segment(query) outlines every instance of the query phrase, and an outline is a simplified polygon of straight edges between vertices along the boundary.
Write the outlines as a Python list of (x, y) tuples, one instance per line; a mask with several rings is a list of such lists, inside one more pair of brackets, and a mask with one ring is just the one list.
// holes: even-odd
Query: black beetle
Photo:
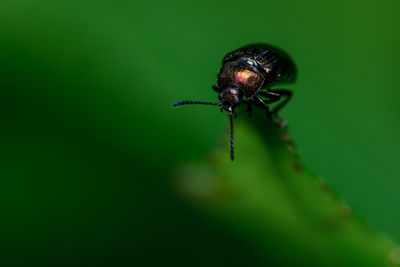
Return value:
[[(217, 84), (212, 87), (218, 93), (220, 102), (215, 103), (195, 101), (184, 101), (173, 103), (174, 107), (187, 104), (200, 104), (221, 106), (221, 113), (224, 109), (229, 113), (231, 134), (230, 141), (231, 148), (230, 152), (231, 160), (234, 161), (233, 128), (233, 123), (232, 114), (236, 115), (234, 109), (242, 103), (246, 103), (249, 114), (251, 116), (251, 103), (263, 109), (265, 109), (268, 117), (275, 113), (289, 101), (292, 95), (291, 91), (283, 89), (270, 89), (270, 87), (278, 84), (295, 82), (296, 76), (296, 68), (292, 59), (283, 51), (273, 46), (264, 44), (256, 44), (243, 47), (227, 54), (222, 61), (222, 66), (218, 73)], [(287, 97), (270, 112), (268, 104), (279, 100), (282, 96)]]

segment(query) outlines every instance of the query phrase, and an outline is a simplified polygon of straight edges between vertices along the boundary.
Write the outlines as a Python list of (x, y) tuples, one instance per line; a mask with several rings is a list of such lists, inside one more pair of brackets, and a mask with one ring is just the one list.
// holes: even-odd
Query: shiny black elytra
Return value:
[[(296, 76), (296, 68), (294, 63), (290, 57), (283, 51), (273, 46), (264, 44), (256, 44), (243, 47), (227, 54), (222, 61), (222, 66), (218, 73), (217, 84), (212, 87), (218, 93), (220, 102), (215, 103), (195, 101), (184, 101), (173, 103), (174, 107), (187, 104), (200, 104), (220, 106), (222, 113), (223, 109), (229, 113), (230, 123), (230, 152), (231, 160), (234, 161), (233, 126), (232, 114), (236, 115), (234, 109), (242, 103), (246, 103), (249, 115), (251, 115), (251, 104), (266, 110), (267, 118), (278, 112), (290, 99), (292, 95), (291, 91), (284, 89), (272, 89), (269, 87), (279, 84), (295, 82)], [(283, 95), (286, 98), (271, 111), (268, 104), (280, 100)]]

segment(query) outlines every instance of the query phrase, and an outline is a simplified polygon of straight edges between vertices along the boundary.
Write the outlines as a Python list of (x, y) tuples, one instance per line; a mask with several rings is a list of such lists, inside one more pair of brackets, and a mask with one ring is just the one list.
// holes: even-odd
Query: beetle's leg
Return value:
[(250, 99), (246, 101), (247, 105), (246, 113), (247, 111), (250, 118), (252, 115), (252, 105), (251, 107), (252, 101)]
[(217, 92), (221, 92), (221, 91), (218, 87), (217, 85), (214, 85), (213, 84), (212, 89)]
[(259, 92), (258, 94), (264, 97), (270, 98), (267, 101), (270, 103), (275, 102), (281, 99), (281, 97), (285, 97), (285, 99), (272, 110), (272, 113), (276, 114), (282, 107), (286, 105), (291, 98), (292, 96), (292, 92), (288, 90), (284, 89), (275, 89), (277, 90), (268, 89), (268, 91), (264, 92)]
[(277, 101), (280, 100), (281, 95), (277, 93), (273, 93), (269, 91), (265, 92), (258, 92), (258, 95), (263, 97), (268, 98), (268, 100), (264, 100), (264, 101), (268, 101), (268, 103), (272, 103)]
[(253, 103), (259, 107), (264, 109), (266, 110), (266, 114), (268, 118), (271, 118), (272, 112), (271, 112), (267, 103), (270, 101), (268, 100), (264, 100), (262, 99), (257, 95), (252, 98), (254, 100)]

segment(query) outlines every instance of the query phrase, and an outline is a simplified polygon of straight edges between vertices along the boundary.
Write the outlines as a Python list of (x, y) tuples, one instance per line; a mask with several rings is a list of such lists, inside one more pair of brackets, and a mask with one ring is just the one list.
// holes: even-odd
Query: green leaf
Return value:
[[(248, 117), (243, 110), (239, 110), (238, 117), (234, 120), (235, 132), (235, 162), (229, 160), (229, 137), (225, 135), (223, 140), (211, 154), (206, 163), (187, 163), (177, 170), (174, 180), (178, 193), (210, 219), (240, 238), (250, 246), (268, 263), (280, 266), (398, 266), (400, 262), (400, 250), (390, 239), (376, 233), (360, 220), (327, 184), (313, 173), (301, 162), (298, 151), (288, 132), (287, 126), (280, 118), (267, 119), (263, 111), (255, 109), (252, 117)], [(333, 164), (331, 168), (341, 168)]]

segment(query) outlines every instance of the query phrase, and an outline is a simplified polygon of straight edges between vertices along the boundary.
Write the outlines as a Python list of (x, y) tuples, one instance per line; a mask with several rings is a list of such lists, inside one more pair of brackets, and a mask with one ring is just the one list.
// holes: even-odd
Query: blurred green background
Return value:
[(173, 102), (181, 100), (215, 101), (217, 95), (211, 90), (223, 56), (228, 52), (249, 43), (262, 42), (273, 44), (287, 51), (295, 59), (299, 72), (297, 83), (286, 87), (293, 90), (295, 96), (281, 114), (289, 123), (291, 132), (302, 153), (302, 160), (337, 191), (363, 219), (379, 232), (383, 232), (400, 242), (400, 211), (398, 207), (400, 182), (398, 164), (400, 144), (399, 104), (400, 21), (398, 1), (314, 1), (158, 1), (75, 1), (15, 1), (3, 0), (0, 4), (0, 201), (0, 266), (97, 266), (102, 264), (112, 266), (254, 266), (265, 265), (253, 246), (206, 217), (176, 195), (170, 183), (171, 173), (184, 161), (203, 161), (225, 131), (228, 119), (214, 108), (200, 107), (170, 108)]

